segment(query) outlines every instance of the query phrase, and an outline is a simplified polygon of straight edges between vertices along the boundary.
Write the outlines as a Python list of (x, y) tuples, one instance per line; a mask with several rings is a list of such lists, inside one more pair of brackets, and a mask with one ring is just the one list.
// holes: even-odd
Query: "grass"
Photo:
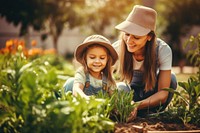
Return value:
[(177, 82), (183, 81), (187, 82), (187, 81), (190, 76), (194, 76), (195, 74), (182, 73), (180, 74), (176, 74), (177, 80)]

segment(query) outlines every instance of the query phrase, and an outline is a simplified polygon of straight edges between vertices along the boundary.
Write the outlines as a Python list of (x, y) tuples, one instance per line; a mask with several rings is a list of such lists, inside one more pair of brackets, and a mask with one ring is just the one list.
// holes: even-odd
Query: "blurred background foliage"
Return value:
[[(56, 0), (58, 1), (50, 0), (17, 0), (14, 2), (11, 0), (2, 0), (0, 7), (0, 17), (6, 17), (7, 21), (16, 25), (20, 23), (22, 24), (20, 31), (20, 36), (25, 35), (27, 32), (29, 26), (32, 26), (36, 31), (46, 30), (42, 36), (41, 36), (44, 40), (48, 34), (53, 35), (54, 48), (57, 48), (57, 44), (58, 38), (61, 34), (64, 28), (68, 28), (70, 29), (81, 26), (86, 25), (90, 25), (91, 30), (95, 33), (103, 34), (103, 32), (106, 26), (110, 25), (113, 18), (120, 19), (120, 17), (128, 7), (132, 7), (135, 2), (131, 0), (120, 1), (110, 0), (109, 1), (105, 0)], [(121, 10), (115, 10), (119, 8)]]
[(71, 29), (78, 28), (83, 30), (83, 34), (101, 34), (106, 36), (111, 39), (117, 39), (119, 32), (114, 29), (114, 26), (124, 20), (132, 9), (135, 4), (141, 4), (150, 6), (156, 9), (158, 13), (157, 29), (158, 37), (164, 37), (167, 43), (169, 44), (173, 51), (174, 56), (173, 65), (179, 65), (183, 62), (185, 62), (185, 52), (182, 47), (181, 38), (185, 36), (188, 32), (189, 33), (193, 26), (200, 26), (200, 14), (199, 16), (200, 8), (200, 0), (180, 0), (182, 1), (172, 0), (169, 1), (165, 0), (121, 0), (55, 0), (14, 0), (16, 1), (8, 0), (2, 0), (0, 6), (0, 17), (5, 17), (8, 22), (15, 25), (22, 24), (19, 36), (27, 35), (27, 30), (30, 25), (34, 30), (42, 32), (41, 37), (42, 39), (46, 39), (49, 35), (53, 36), (53, 40), (54, 48), (57, 49), (58, 41), (59, 37), (62, 33), (64, 29)]
[(158, 8), (160, 14), (159, 21), (165, 21), (159, 24), (163, 24), (158, 26), (159, 27), (163, 27), (163, 30), (161, 34), (166, 37), (169, 43), (169, 44), (173, 50), (173, 56), (175, 57), (172, 64), (177, 65), (178, 62), (184, 60), (186, 56), (187, 51), (184, 51), (183, 45), (181, 41), (181, 39), (189, 33), (193, 27), (194, 26), (200, 26), (200, 13), (199, 15), (200, 9), (200, 1), (196, 0), (184, 0), (180, 1), (174, 0), (170, 0), (170, 2), (168, 2), (165, 0), (159, 0), (157, 4), (157, 10)]

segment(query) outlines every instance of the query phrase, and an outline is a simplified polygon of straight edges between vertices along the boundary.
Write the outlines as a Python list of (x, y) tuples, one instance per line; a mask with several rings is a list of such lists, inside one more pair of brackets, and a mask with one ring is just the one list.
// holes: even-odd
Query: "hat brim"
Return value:
[(114, 27), (117, 29), (130, 34), (139, 36), (143, 36), (148, 34), (151, 30), (147, 28), (145, 28), (136, 24), (126, 20), (126, 21), (123, 22), (116, 26)]
[(113, 60), (112, 65), (114, 65), (118, 59), (118, 55), (116, 51), (112, 46), (112, 45), (107, 43), (96, 41), (91, 41), (89, 42), (80, 44), (77, 48), (76, 47), (75, 54), (76, 60), (82, 64), (83, 64), (82, 60), (83, 61), (82, 57), (83, 59), (83, 54), (88, 46), (92, 45), (93, 44), (98, 44), (102, 46), (103, 46), (109, 50), (110, 55)]

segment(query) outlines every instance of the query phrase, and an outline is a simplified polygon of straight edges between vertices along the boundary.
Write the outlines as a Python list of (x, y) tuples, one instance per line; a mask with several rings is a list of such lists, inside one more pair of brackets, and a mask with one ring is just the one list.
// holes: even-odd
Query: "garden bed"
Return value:
[(21, 132), (33, 132), (95, 132), (102, 133), (106, 132), (121, 133), (133, 133), (142, 132), (140, 133), (175, 132), (184, 133), (188, 132), (195, 133), (200, 132), (200, 111), (200, 89), (200, 73), (189, 75), (177, 75), (178, 87), (176, 91), (169, 88), (164, 89), (175, 94), (166, 111), (153, 114), (148, 114), (148, 118), (138, 118), (127, 124), (127, 118), (132, 110), (136, 107), (139, 103), (131, 104), (133, 93), (132, 91), (128, 93), (115, 91), (111, 97), (100, 92), (99, 94), (87, 100), (84, 99), (79, 96), (74, 97), (71, 92), (64, 93), (63, 89), (63, 85), (66, 79), (62, 77), (69, 77), (73, 76), (75, 72), (71, 63), (67, 62), (62, 58), (55, 55), (26, 56), (21, 45), (20, 45), (7, 53), (0, 55), (0, 107), (0, 133)]
[(115, 129), (114, 133), (135, 133), (133, 132), (143, 133), (147, 132), (148, 133), (168, 132), (172, 132), (177, 133), (175, 132), (188, 133), (195, 133), (200, 132), (200, 126), (195, 125), (191, 124), (184, 125), (183, 123), (175, 121), (167, 121), (154, 118), (136, 118), (135, 120), (130, 123), (118, 123), (115, 125)]

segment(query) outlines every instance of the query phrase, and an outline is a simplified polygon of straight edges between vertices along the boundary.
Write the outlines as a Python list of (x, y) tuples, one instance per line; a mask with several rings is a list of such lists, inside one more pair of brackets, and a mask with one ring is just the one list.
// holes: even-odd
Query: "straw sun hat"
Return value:
[(82, 63), (83, 54), (88, 46), (92, 45), (93, 44), (97, 44), (102, 46), (108, 49), (110, 55), (113, 60), (112, 65), (114, 65), (118, 58), (118, 54), (117, 53), (111, 44), (111, 42), (107, 39), (104, 37), (100, 35), (92, 35), (88, 37), (79, 45), (77, 47), (75, 50), (75, 56), (76, 60), (82, 64), (83, 62)]
[(115, 27), (117, 29), (133, 35), (143, 36), (148, 34), (150, 31), (154, 31), (155, 33), (156, 27), (156, 23), (157, 13), (154, 9), (140, 5), (135, 5), (133, 8), (133, 9), (125, 21), (124, 21)]

